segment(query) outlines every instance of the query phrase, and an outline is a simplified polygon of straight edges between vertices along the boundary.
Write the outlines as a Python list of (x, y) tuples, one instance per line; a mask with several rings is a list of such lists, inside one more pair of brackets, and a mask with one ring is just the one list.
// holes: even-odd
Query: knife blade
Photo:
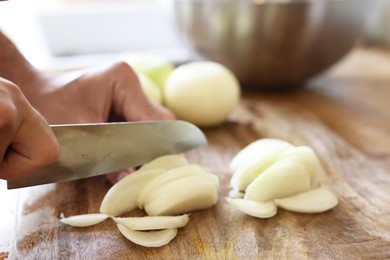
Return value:
[(50, 165), (19, 179), (8, 181), (7, 184), (8, 189), (20, 188), (24, 187), (50, 183), (67, 181), (95, 176), (141, 165), (161, 156), (171, 154), (181, 153), (190, 150), (199, 146), (207, 144), (206, 138), (201, 130), (197, 127), (189, 122), (177, 120), (159, 121), (112, 123), (86, 124), (52, 125), (51, 128), (59, 142), (61, 147), (60, 155), (57, 161)]

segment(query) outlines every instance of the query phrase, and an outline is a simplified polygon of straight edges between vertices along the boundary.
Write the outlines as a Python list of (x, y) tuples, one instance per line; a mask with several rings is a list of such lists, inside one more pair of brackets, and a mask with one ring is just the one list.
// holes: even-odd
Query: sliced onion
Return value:
[(229, 193), (229, 197), (234, 199), (235, 198), (243, 198), (245, 194), (245, 193), (235, 190), (231, 190)]
[(169, 170), (174, 168), (183, 166), (188, 164), (188, 162), (184, 155), (180, 154), (174, 154), (172, 155), (168, 155), (159, 157), (143, 165), (140, 169), (159, 168), (161, 168), (165, 170)]
[(147, 183), (145, 185), (139, 192), (137, 200), (137, 204), (139, 208), (143, 208), (144, 205), (150, 202), (150, 201), (154, 196), (154, 192), (160, 187), (165, 184), (169, 183), (180, 178), (181, 178), (193, 175), (204, 174), (208, 174), (203, 168), (195, 164), (187, 165), (171, 169), (171, 170), (162, 173)]
[(203, 175), (194, 175), (181, 178), (162, 185), (151, 194), (150, 202), (145, 205), (145, 210), (147, 214), (152, 216), (165, 215), (176, 215), (190, 212), (194, 210), (209, 208), (217, 202), (218, 196), (218, 179), (215, 175), (207, 174)]
[(60, 219), (61, 222), (68, 225), (76, 227), (85, 227), (94, 225), (99, 223), (107, 219), (109, 216), (105, 214), (97, 213), (95, 214), (88, 214), (76, 215)]
[(139, 170), (127, 176), (114, 185), (110, 189), (105, 196), (100, 207), (100, 212), (113, 216), (117, 216), (124, 213), (137, 208), (137, 198), (139, 191), (143, 188), (146, 183), (164, 171), (163, 169), (155, 168), (151, 168), (149, 169)]
[(278, 198), (281, 198), (309, 190), (311, 179), (305, 167), (302, 163), (286, 158), (282, 158), (273, 164), (263, 172), (247, 187), (244, 198), (251, 200), (264, 202)]
[(177, 234), (177, 229), (167, 229), (156, 231), (151, 231), (147, 232), (143, 231), (138, 231), (132, 230), (121, 224), (117, 224), (117, 226), (122, 235), (126, 237), (129, 240), (136, 244), (147, 247), (160, 247), (169, 243)]
[(248, 215), (259, 218), (269, 218), (277, 214), (277, 208), (275, 203), (271, 201), (267, 202), (262, 202), (254, 201), (243, 199), (239, 199), (226, 198), (226, 199), (228, 203), (242, 212)]
[[(287, 150), (292, 149), (293, 146), (283, 141), (276, 141), (273, 139), (267, 139), (256, 142), (252, 149), (256, 148), (253, 154), (249, 154), (245, 161), (240, 163), (237, 170), (234, 173), (231, 180), (231, 187), (237, 190), (244, 191), (251, 182), (259, 175), (279, 159), (281, 158), (281, 154)], [(251, 149), (246, 152), (251, 151)]]
[(233, 173), (237, 171), (240, 166), (248, 163), (253, 160), (263, 156), (268, 156), (269, 153), (273, 153), (280, 150), (281, 151), (294, 147), (291, 144), (282, 140), (270, 138), (262, 138), (264, 139), (259, 139), (251, 143), (238, 152), (232, 160), (230, 164), (230, 168)]
[(115, 222), (123, 225), (130, 229), (135, 230), (143, 231), (148, 230), (157, 230), (166, 229), (179, 228), (184, 226), (188, 223), (189, 219), (189, 214), (185, 214), (178, 216), (153, 216), (137, 217), (115, 218), (114, 219)]
[(318, 176), (322, 174), (323, 170), (323, 169), (320, 162), (318, 158), (314, 152), (310, 147), (304, 146), (298, 146), (284, 152), (281, 156), (282, 157), (286, 159), (292, 160), (303, 165), (306, 169), (306, 171), (308, 174), (310, 178), (310, 186), (311, 188), (316, 186), (317, 182)]
[(321, 187), (316, 189), (301, 193), (288, 197), (281, 199), (275, 199), (275, 203), (280, 207), (287, 210), (296, 212), (305, 213), (318, 213), (323, 212), (329, 210), (333, 208), (338, 204), (338, 200), (336, 196), (330, 191), (327, 188)]

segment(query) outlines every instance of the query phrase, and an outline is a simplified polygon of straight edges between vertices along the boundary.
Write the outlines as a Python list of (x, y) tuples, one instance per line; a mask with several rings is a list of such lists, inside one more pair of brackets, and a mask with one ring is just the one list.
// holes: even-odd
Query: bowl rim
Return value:
[[(253, 4), (254, 6), (273, 5), (283, 5), (292, 4), (296, 5), (301, 4), (317, 4), (324, 1), (318, 0), (173, 0), (174, 3), (186, 3), (190, 4), (199, 3), (204, 3), (208, 5), (224, 3), (222, 4), (235, 4), (233, 5), (242, 4)], [(326, 0), (326, 2), (346, 2), (350, 1), (351, 2), (356, 1), (354, 2), (361, 1), (370, 1), (368, 0)]]

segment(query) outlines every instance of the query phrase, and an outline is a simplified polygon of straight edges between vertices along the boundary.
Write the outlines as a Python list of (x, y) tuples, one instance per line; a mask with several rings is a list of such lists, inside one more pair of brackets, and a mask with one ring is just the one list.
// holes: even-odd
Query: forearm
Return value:
[(4, 33), (0, 31), (0, 76), (9, 80), (13, 82), (18, 85), (27, 97), (29, 96), (31, 91), (32, 92), (36, 90), (30, 88), (30, 86), (35, 86), (40, 84), (30, 84), (40, 80), (40, 74), (24, 57), (17, 48), (12, 42)]

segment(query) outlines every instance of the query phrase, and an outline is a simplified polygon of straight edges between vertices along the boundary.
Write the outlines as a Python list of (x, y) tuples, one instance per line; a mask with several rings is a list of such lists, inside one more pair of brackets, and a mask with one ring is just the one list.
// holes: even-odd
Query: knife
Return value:
[(19, 188), (43, 184), (67, 181), (95, 176), (141, 165), (163, 155), (182, 153), (202, 145), (208, 144), (206, 138), (200, 129), (187, 121), (174, 120), (170, 121), (157, 121), (113, 123), (56, 125), (52, 125), (51, 128), (59, 142), (61, 147), (59, 159), (52, 164), (19, 179), (13, 180), (7, 182), (8, 189)]

